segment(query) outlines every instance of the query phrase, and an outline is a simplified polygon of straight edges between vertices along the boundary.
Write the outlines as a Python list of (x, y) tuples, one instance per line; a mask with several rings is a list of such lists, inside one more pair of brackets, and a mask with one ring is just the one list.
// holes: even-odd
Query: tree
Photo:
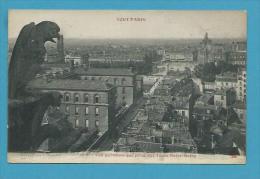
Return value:
[(202, 65), (201, 64), (196, 66), (194, 70), (195, 70), (195, 74), (196, 76), (204, 81), (210, 82), (215, 81), (216, 69), (216, 67), (214, 63), (210, 62), (211, 63), (206, 63)]
[(230, 64), (226, 62), (221, 61), (216, 64), (212, 62), (207, 63), (203, 64), (198, 64), (200, 65), (195, 66), (194, 71), (196, 72), (194, 72), (196, 76), (204, 81), (211, 82), (215, 81), (215, 78), (217, 74), (220, 74), (226, 72), (237, 72), (237, 66)]
[(142, 70), (142, 74), (150, 74), (148, 73), (152, 72), (153, 62), (152, 64), (152, 59), (151, 55), (147, 54), (145, 54), (144, 59), (144, 63), (145, 63)]

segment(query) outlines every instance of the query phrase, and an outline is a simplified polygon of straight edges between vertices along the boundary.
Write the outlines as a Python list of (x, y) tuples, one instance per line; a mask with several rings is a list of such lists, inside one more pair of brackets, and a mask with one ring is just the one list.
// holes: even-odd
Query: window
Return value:
[(185, 116), (185, 111), (182, 111), (182, 116)]
[(87, 103), (89, 102), (88, 95), (89, 94), (84, 94), (84, 102)]
[(85, 127), (88, 128), (89, 126), (89, 120), (87, 118), (85, 121)]
[(69, 113), (70, 108), (69, 108), (68, 104), (65, 108), (65, 112)]
[(65, 102), (71, 101), (70, 100), (70, 95), (71, 94), (67, 93), (65, 95)]
[(79, 102), (79, 94), (75, 94), (74, 97), (74, 102)]
[(99, 103), (99, 96), (97, 95), (95, 95), (94, 99), (95, 103)]
[(91, 77), (91, 80), (95, 80), (95, 77)]
[(125, 79), (124, 77), (121, 81), (121, 84), (124, 85), (126, 80)]
[(85, 114), (88, 115), (89, 113), (89, 108), (87, 107), (85, 107)]
[(126, 92), (125, 87), (123, 87), (122, 90), (122, 94), (125, 94)]
[(97, 78), (101, 81), (102, 79), (102, 77)]
[(228, 83), (226, 83), (226, 86), (228, 86)]
[(79, 127), (79, 119), (77, 118), (75, 118), (75, 126), (76, 128)]
[(98, 116), (99, 114), (99, 108), (97, 106), (95, 109), (95, 115)]
[(79, 113), (79, 107), (76, 106), (75, 109), (75, 115), (78, 115)]
[(221, 100), (224, 100), (224, 96), (221, 95)]
[(98, 127), (99, 125), (99, 121), (97, 119), (95, 122), (95, 126)]
[(114, 83), (116, 86), (117, 82), (117, 78), (114, 78)]

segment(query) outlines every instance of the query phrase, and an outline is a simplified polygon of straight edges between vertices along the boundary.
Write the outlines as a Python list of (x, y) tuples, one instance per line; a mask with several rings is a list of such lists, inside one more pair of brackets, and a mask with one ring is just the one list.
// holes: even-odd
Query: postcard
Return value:
[(246, 135), (247, 41), (247, 11), (181, 10), (9, 10), (8, 19), (8, 155), (9, 163), (129, 163), (190, 164), (246, 164)]

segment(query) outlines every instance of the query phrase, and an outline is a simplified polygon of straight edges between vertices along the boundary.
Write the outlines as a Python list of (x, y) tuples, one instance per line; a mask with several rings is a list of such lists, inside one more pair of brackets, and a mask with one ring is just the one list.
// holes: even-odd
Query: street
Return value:
[(112, 137), (108, 135), (108, 136), (103, 139), (103, 141), (99, 144), (100, 145), (91, 151), (107, 151), (112, 150), (113, 144), (114, 143), (119, 139), (120, 135), (120, 134), (124, 129), (131, 121), (136, 116), (138, 109), (143, 108), (141, 107), (145, 104), (146, 100), (144, 97), (140, 97), (126, 112), (126, 114), (125, 114), (118, 119), (118, 124), (116, 127), (116, 133), (118, 134)]

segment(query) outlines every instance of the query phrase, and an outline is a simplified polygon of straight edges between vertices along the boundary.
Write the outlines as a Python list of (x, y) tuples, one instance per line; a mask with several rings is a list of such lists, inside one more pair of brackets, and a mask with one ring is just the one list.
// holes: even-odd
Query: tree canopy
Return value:
[(195, 65), (194, 71), (196, 72), (194, 72), (196, 76), (204, 81), (208, 82), (212, 82), (216, 80), (215, 79), (216, 75), (226, 72), (230, 71), (231, 72), (237, 72), (237, 66), (230, 64), (226, 62), (221, 61), (216, 64), (213, 62), (206, 63), (204, 64), (200, 64), (196, 66)]

